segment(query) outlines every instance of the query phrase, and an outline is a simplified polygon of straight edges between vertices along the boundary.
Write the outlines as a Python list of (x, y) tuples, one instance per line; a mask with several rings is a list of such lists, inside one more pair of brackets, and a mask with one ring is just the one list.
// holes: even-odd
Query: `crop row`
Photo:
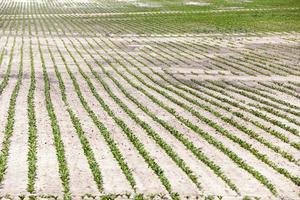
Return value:
[[(261, 118), (273, 124), (278, 126), (283, 129), (292, 133), (298, 136), (299, 136), (299, 131), (295, 128), (289, 126), (278, 120), (274, 119), (259, 111), (251, 108), (248, 108), (249, 112), (250, 112), (256, 116)], [(252, 94), (251, 93), (258, 94), (262, 94), (258, 91), (254, 92), (254, 90), (239, 86), (236, 84), (235, 84), (231, 86), (239, 89), (243, 89), (241, 90), (233, 89), (231, 90), (239, 94), (247, 97), (258, 102), (261, 102), (265, 104), (270, 105), (274, 108), (279, 107), (276, 105), (267, 101), (262, 100), (254, 95)], [(293, 114), (298, 114), (295, 111), (288, 108), (287, 109), (283, 108), (280, 109)], [(219, 84), (215, 82), (211, 82), (212, 84), (221, 88), (223, 87)], [(251, 91), (251, 92), (249, 95), (248, 93), (244, 91), (244, 89), (247, 91)], [(272, 112), (272, 114), (277, 114), (276, 112)], [(227, 84), (231, 85), (231, 83), (227, 82)], [(270, 97), (272, 99), (271, 100), (275, 97)]]
[[(289, 117), (283, 115), (279, 115), (280, 117), (284, 117), (288, 119), (290, 121), (296, 122), (297, 124), (297, 120), (293, 119), (289, 119)], [(145, 66), (146, 66), (146, 64), (141, 62), (141, 61), (131, 56), (134, 60)], [(160, 78), (164, 79), (163, 76), (160, 75)], [(267, 108), (267, 109), (270, 113), (272, 110), (270, 112), (270, 108)], [(178, 85), (176, 85), (176, 88), (181, 87)], [(149, 69), (153, 72), (152, 73), (154, 72), (151, 68)], [(201, 96), (196, 96), (199, 98), (201, 98)], [(217, 105), (220, 107), (223, 107), (219, 105)], [(226, 109), (224, 109), (228, 111), (230, 110)], [(181, 96), (183, 95), (178, 95)], [(272, 112), (273, 113), (276, 111)], [(121, 46), (120, 48), (122, 48)], [(190, 99), (189, 101), (191, 101)], [(207, 101), (206, 99), (205, 101)]]
[[(237, 164), (255, 177), (261, 182), (269, 188), (271, 192), (276, 193), (276, 191), (274, 187), (266, 178), (253, 168), (251, 167), (247, 164), (236, 154), (229, 149), (225, 147), (222, 143), (218, 141), (213, 137), (209, 134), (205, 132), (198, 126), (194, 124), (187, 119), (177, 114), (177, 112), (173, 109), (166, 105), (161, 101), (160, 101), (146, 91), (141, 87), (135, 84), (123, 74), (120, 72), (115, 68), (113, 69), (121, 76), (131, 85), (135, 88), (140, 91), (144, 94), (150, 99), (168, 112), (173, 115), (181, 122), (191, 129), (200, 136), (208, 142), (223, 152)], [(141, 78), (134, 74), (131, 74), (135, 77), (141, 82), (145, 85), (149, 85), (148, 84), (144, 82)], [(128, 70), (124, 64), (119, 61), (117, 61), (121, 66)], [(160, 94), (164, 95), (161, 91)]]
[[(181, 133), (165, 121), (161, 119), (142, 104), (134, 97), (128, 93), (122, 85), (108, 72), (107, 72), (88, 50), (83, 46), (82, 46), (85, 50), (94, 60), (97, 64), (104, 72), (116, 85), (123, 93), (126, 97), (134, 103), (149, 116), (155, 121), (162, 125), (164, 127), (173, 135), (180, 141), (200, 160), (206, 164), (219, 176), (234, 190), (237, 190), (236, 186), (221, 172), (218, 166), (214, 163), (193, 145), (189, 140), (185, 138), (183, 133)], [(154, 139), (159, 141), (156, 141), (162, 145), (160, 146), (167, 146), (162, 148), (170, 149), (165, 151), (170, 151), (168, 154), (172, 157), (172, 151), (169, 146), (164, 142), (162, 140), (157, 133), (154, 132), (148, 124), (138, 118), (134, 112), (128, 109), (128, 107), (117, 97), (112, 93), (108, 86), (99, 76), (92, 68), (89, 63), (85, 63), (90, 67), (90, 69), (98, 81), (102, 84), (105, 89), (111, 96), (124, 110), (127, 113), (139, 124), (148, 132), (150, 133)], [(80, 56), (82, 54), (78, 51), (77, 51)], [(177, 159), (174, 154), (174, 158), (171, 159)], [(101, 56), (100, 54), (97, 55)], [(101, 57), (104, 59), (106, 58)], [(191, 176), (193, 175), (188, 175)]]
[[(2, 183), (5, 172), (7, 164), (8, 155), (10, 143), (10, 139), (13, 133), (14, 127), (15, 108), (16, 104), (16, 100), (18, 96), (19, 91), (22, 84), (23, 70), (23, 37), (22, 39), (22, 43), (20, 49), (20, 61), (18, 73), (17, 78), (17, 82), (15, 86), (11, 95), (9, 104), (7, 120), (3, 136), (3, 141), (1, 145), (0, 162), (0, 183), (1, 181)], [(6, 71), (3, 77), (3, 79), (0, 85), (0, 95), (2, 95), (3, 91), (6, 87), (8, 84), (10, 78), (12, 66), (13, 64), (14, 54), (16, 43), (16, 37), (14, 37), (12, 46), (10, 50), (9, 57), (9, 59)], [(3, 57), (9, 38), (7, 37), (5, 44), (3, 47), (1, 55), (1, 65), (3, 61)], [(12, 32), (11, 28), (8, 32)], [(17, 29), (16, 32), (18, 31)]]
[(36, 118), (34, 102), (34, 97), (36, 86), (35, 73), (34, 60), (32, 46), (32, 41), (30, 37), (30, 45), (29, 49), (30, 55), (30, 64), (31, 68), (30, 79), (30, 86), (27, 98), (28, 108), (27, 110), (28, 114), (28, 121), (29, 125), (28, 132), (28, 141), (29, 145), (28, 156), (28, 187), (27, 189), (31, 194), (34, 190), (35, 181), (36, 173), (36, 165), (37, 157), (36, 153), (37, 149), (37, 140), (36, 142), (37, 135)]
[[(133, 57), (132, 57), (135, 61), (140, 62), (140, 63), (144, 65), (146, 64), (142, 63), (141, 62), (141, 61), (138, 60)], [(154, 71), (150, 68), (150, 69), (152, 72)], [(163, 77), (161, 76), (159, 77), (163, 79)], [(176, 87), (181, 87), (177, 85)], [(122, 48), (121, 46), (120, 48)], [(179, 96), (181, 96), (180, 94)], [(190, 101), (190, 100), (189, 99), (189, 101)]]
[[(77, 94), (80, 100), (80, 101), (92, 120), (103, 136), (111, 151), (113, 155), (118, 162), (122, 170), (133, 189), (135, 189), (136, 185), (136, 183), (132, 174), (132, 173), (118, 147), (108, 130), (105, 126), (98, 118), (96, 114), (88, 104), (83, 95), (77, 82), (78, 81), (75, 82), (76, 78), (71, 72), (69, 68), (63, 55), (58, 47), (56, 45), (58, 51), (65, 66), (72, 80)], [(63, 88), (62, 86), (61, 84), (61, 88)], [(65, 98), (64, 96), (63, 94), (63, 98)]]
[[(261, 160), (280, 173), (281, 173), (292, 180), (295, 184), (299, 185), (300, 183), (297, 177), (295, 177), (292, 175), (287, 171), (282, 168), (279, 167), (274, 163), (268, 159), (267, 159), (265, 155), (261, 154), (258, 150), (254, 149), (251, 145), (232, 134), (231, 135), (228, 131), (217, 124), (213, 122), (196, 111), (192, 108), (188, 106), (177, 100), (161, 90), (156, 89), (152, 86), (151, 86), (135, 74), (131, 73), (131, 75), (135, 77), (141, 82), (148, 87), (156, 91), (164, 96), (176, 104), (179, 105), (190, 112), (199, 119), (214, 128), (219, 132), (223, 134), (235, 142), (239, 143), (242, 147), (248, 150), (259, 159)], [(151, 78), (150, 75), (142, 72), (138, 68), (139, 72), (140, 72), (152, 81), (158, 85), (162, 88), (164, 87), (163, 85), (156, 81)], [(184, 97), (182, 93), (178, 96)], [(286, 157), (290, 158), (291, 154)], [(220, 117), (220, 114), (217, 114), (218, 117)], [(291, 160), (295, 160), (292, 157)], [(227, 122), (230, 120), (226, 120)], [(134, 66), (133, 63), (132, 66)]]
[[(218, 103), (217, 101), (206, 98), (194, 91), (190, 90), (188, 92), (193, 94), (193, 95), (210, 103), (211, 104), (223, 109), (240, 118), (247, 122), (249, 122), (268, 133), (269, 133), (284, 142), (288, 143), (299, 150), (299, 143), (294, 142), (292, 141), (287, 137), (283, 134), (269, 127), (258, 121), (248, 117), (242, 113), (238, 111), (234, 110), (230, 107), (229, 107), (223, 104), (226, 103), (230, 105), (234, 108), (238, 108), (244, 111), (250, 111), (251, 114), (251, 110), (237, 102), (233, 101), (234, 97), (230, 95), (229, 95), (224, 91), (208, 85), (194, 80), (195, 83), (199, 84), (202, 88), (200, 88), (184, 82), (171, 75), (172, 77), (180, 83), (188, 87), (191, 87), (197, 91), (202, 92), (200, 93), (205, 94), (222, 102), (224, 103), (222, 104)], [(212, 93), (211, 91), (219, 92), (222, 96)], [(203, 90), (203, 88), (206, 88), (210, 91)], [(225, 98), (225, 96), (227, 96), (230, 98)], [(178, 84), (177, 87), (179, 86)]]
[[(259, 141), (275, 151), (278, 152), (291, 161), (295, 161), (295, 160), (292, 156), (285, 152), (280, 150), (278, 147), (276, 147), (264, 139), (259, 137), (258, 134), (254, 133), (253, 131), (248, 129), (234, 121), (234, 120), (227, 117), (223, 117), (220, 113), (217, 112), (212, 110), (209, 106), (205, 106), (201, 104), (196, 101), (185, 96), (181, 93), (174, 90), (169, 87), (168, 86), (167, 90), (172, 90), (173, 93), (175, 93), (180, 96), (185, 98), (187, 101), (192, 102), (198, 106), (212, 113), (217, 117), (218, 117), (234, 126), (255, 138)], [(151, 72), (156, 74), (157, 75), (162, 79), (166, 81), (166, 79), (161, 75), (157, 73), (155, 73), (150, 67)], [(174, 88), (179, 88), (181, 89), (184, 88), (179, 85), (175, 85)], [(145, 64), (138, 60), (134, 58), (133, 59), (142, 64), (145, 65)], [(197, 98), (203, 99), (202, 96), (198, 95), (197, 94)], [(162, 87), (166, 88), (166, 86), (160, 84), (160, 87)], [(166, 82), (171, 85), (172, 85), (172, 83), (168, 81)], [(192, 91), (188, 90), (189, 93), (192, 93), (190, 92)], [(219, 105), (219, 107), (223, 107), (221, 106)], [(226, 109), (227, 111), (230, 109)], [(207, 100), (208, 99), (204, 100), (207, 101)]]
[[(89, 86), (91, 91), (105, 111), (113, 118), (115, 122), (123, 131), (142, 156), (149, 166), (157, 175), (166, 189), (170, 194), (173, 199), (178, 199), (177, 194), (173, 193), (172, 190), (171, 185), (169, 181), (164, 174), (163, 170), (150, 155), (148, 151), (147, 151), (142, 143), (135, 135), (131, 129), (126, 124), (121, 118), (117, 117), (101, 97), (100, 97), (95, 88), (89, 79), (89, 77), (85, 75), (85, 73), (80, 69), (79, 65), (76, 60), (68, 49), (67, 50), (80, 72), (87, 82)], [(67, 69), (69, 74), (77, 91), (78, 95), (83, 97), (80, 91), (80, 89), (75, 77), (72, 73), (68, 67)], [(168, 152), (172, 154), (174, 159), (176, 159), (178, 163), (179, 161), (177, 155), (173, 153), (169, 147), (169, 151)], [(184, 169), (188, 171), (188, 173), (191, 173), (184, 163), (183, 162), (182, 167), (186, 167)], [(195, 180), (195, 176), (192, 176), (194, 179)], [(173, 156), (176, 155), (176, 157)]]
[[(55, 1), (51, 2), (47, 1), (43, 1), (42, 3), (34, 2), (21, 2), (15, 1), (13, 2), (11, 1), (4, 0), (0, 2), (1, 8), (0, 10), (2, 14), (17, 15), (26, 14), (24, 15), (35, 14), (71, 14), (82, 13), (82, 12), (86, 13), (109, 12), (116, 12), (122, 10), (128, 10), (129, 8), (127, 3), (118, 2), (114, 3), (113, 1), (109, 1), (109, 5), (107, 2), (85, 3), (87, 2), (77, 2), (66, 0), (63, 2), (59, 2)], [(68, 4), (68, 7), (63, 6)]]
[[(166, 147), (163, 148), (168, 149), (169, 149), (168, 152), (169, 150), (169, 154), (174, 155), (176, 155), (172, 153), (171, 149), (166, 146)], [(215, 169), (221, 176), (222, 177), (226, 178), (225, 181), (227, 178), (219, 172), (217, 171), (219, 171), (218, 168), (215, 168)], [(206, 158), (202, 155), (201, 154), (197, 153), (198, 157), (199, 157), (200, 154), (203, 160), (204, 159), (207, 160), (207, 158)], [(185, 165), (179, 163), (183, 161), (180, 161), (178, 159), (178, 162), (177, 160), (178, 164), (182, 165), (183, 168)], [(208, 163), (213, 167), (216, 165), (213, 165), (213, 163), (205, 161)], [(92, 83), (89, 84), (92, 89), (90, 90), (92, 91), (96, 91), (92, 88), (94, 87), (90, 84)], [(161, 139), (160, 141), (162, 146), (164, 144)], [(103, 99), (102, 102), (99, 98), (99, 95), (98, 98), (98, 100), (103, 103)], [(185, 143), (188, 144), (187, 140), (185, 138)], [(193, 147), (194, 152), (196, 152), (198, 152), (194, 150), (197, 148)], [(76, 64), (76, 61), (73, 57), (73, 60)], [(177, 159), (175, 156), (174, 158), (171, 159)], [(82, 70), (81, 73), (83, 73)], [(150, 131), (150, 130), (151, 129), (147, 130)], [(177, 135), (179, 135), (178, 132)], [(232, 184), (231, 184), (232, 186), (234, 185)], [(67, 48), (66, 45), (65, 47)], [(78, 50), (77, 51), (79, 54)], [(153, 113), (152, 116), (153, 118)], [(174, 127), (173, 130), (174, 132)], [(85, 78), (87, 78), (86, 76)], [(96, 94), (95, 96), (97, 96)], [(191, 146), (190, 144), (189, 146)]]

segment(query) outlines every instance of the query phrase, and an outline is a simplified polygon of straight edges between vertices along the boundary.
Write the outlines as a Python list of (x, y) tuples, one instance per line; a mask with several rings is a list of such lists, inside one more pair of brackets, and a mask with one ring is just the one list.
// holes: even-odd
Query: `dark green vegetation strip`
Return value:
[[(207, 13), (195, 14), (191, 13), (183, 14), (158, 14), (132, 17), (132, 16), (112, 17), (106, 18), (108, 17), (87, 18), (86, 21), (92, 24), (107, 23), (111, 26), (119, 27), (117, 29), (118, 33), (122, 33), (129, 32), (143, 34), (157, 34), (170, 32), (179, 34), (184, 33), (207, 33), (254, 32), (289, 32), (293, 31), (300, 32), (300, 8), (293, 10), (253, 11), (238, 11), (214, 13)], [(164, 28), (164, 25), (170, 26), (169, 31)], [(161, 25), (161, 29), (157, 28)], [(112, 33), (117, 32), (112, 30)], [(148, 27), (154, 27), (151, 29)]]

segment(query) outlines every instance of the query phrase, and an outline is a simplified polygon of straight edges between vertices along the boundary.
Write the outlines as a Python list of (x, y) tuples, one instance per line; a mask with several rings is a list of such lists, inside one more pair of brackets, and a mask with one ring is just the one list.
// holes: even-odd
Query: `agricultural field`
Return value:
[(49, 200), (133, 199), (137, 200), (150, 199), (160, 200), (199, 199), (211, 200), (236, 199), (272, 199), (295, 200), (300, 199), (300, 0), (41, 0), (0, 0), (0, 199)]

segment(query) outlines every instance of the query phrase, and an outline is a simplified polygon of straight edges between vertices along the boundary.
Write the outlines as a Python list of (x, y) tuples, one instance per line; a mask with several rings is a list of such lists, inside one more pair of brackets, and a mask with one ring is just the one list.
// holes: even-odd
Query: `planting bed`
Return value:
[[(0, 195), (2, 199), (234, 199), (300, 199), (300, 29), (299, 2), (291, 1), (270, 0), (268, 5), (263, 1), (173, 1), (148, 1), (78, 0), (46, 1), (40, 0), (10, 1), (2, 0), (0, 10)], [(233, 18), (237, 23), (229, 23)]]

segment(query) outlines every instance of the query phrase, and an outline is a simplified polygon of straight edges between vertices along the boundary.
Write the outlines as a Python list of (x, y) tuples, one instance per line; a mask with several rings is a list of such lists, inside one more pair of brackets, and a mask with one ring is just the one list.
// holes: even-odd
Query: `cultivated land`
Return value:
[(0, 0), (0, 193), (1, 199), (140, 199), (300, 199), (300, 2), (296, 0), (171, 0)]

